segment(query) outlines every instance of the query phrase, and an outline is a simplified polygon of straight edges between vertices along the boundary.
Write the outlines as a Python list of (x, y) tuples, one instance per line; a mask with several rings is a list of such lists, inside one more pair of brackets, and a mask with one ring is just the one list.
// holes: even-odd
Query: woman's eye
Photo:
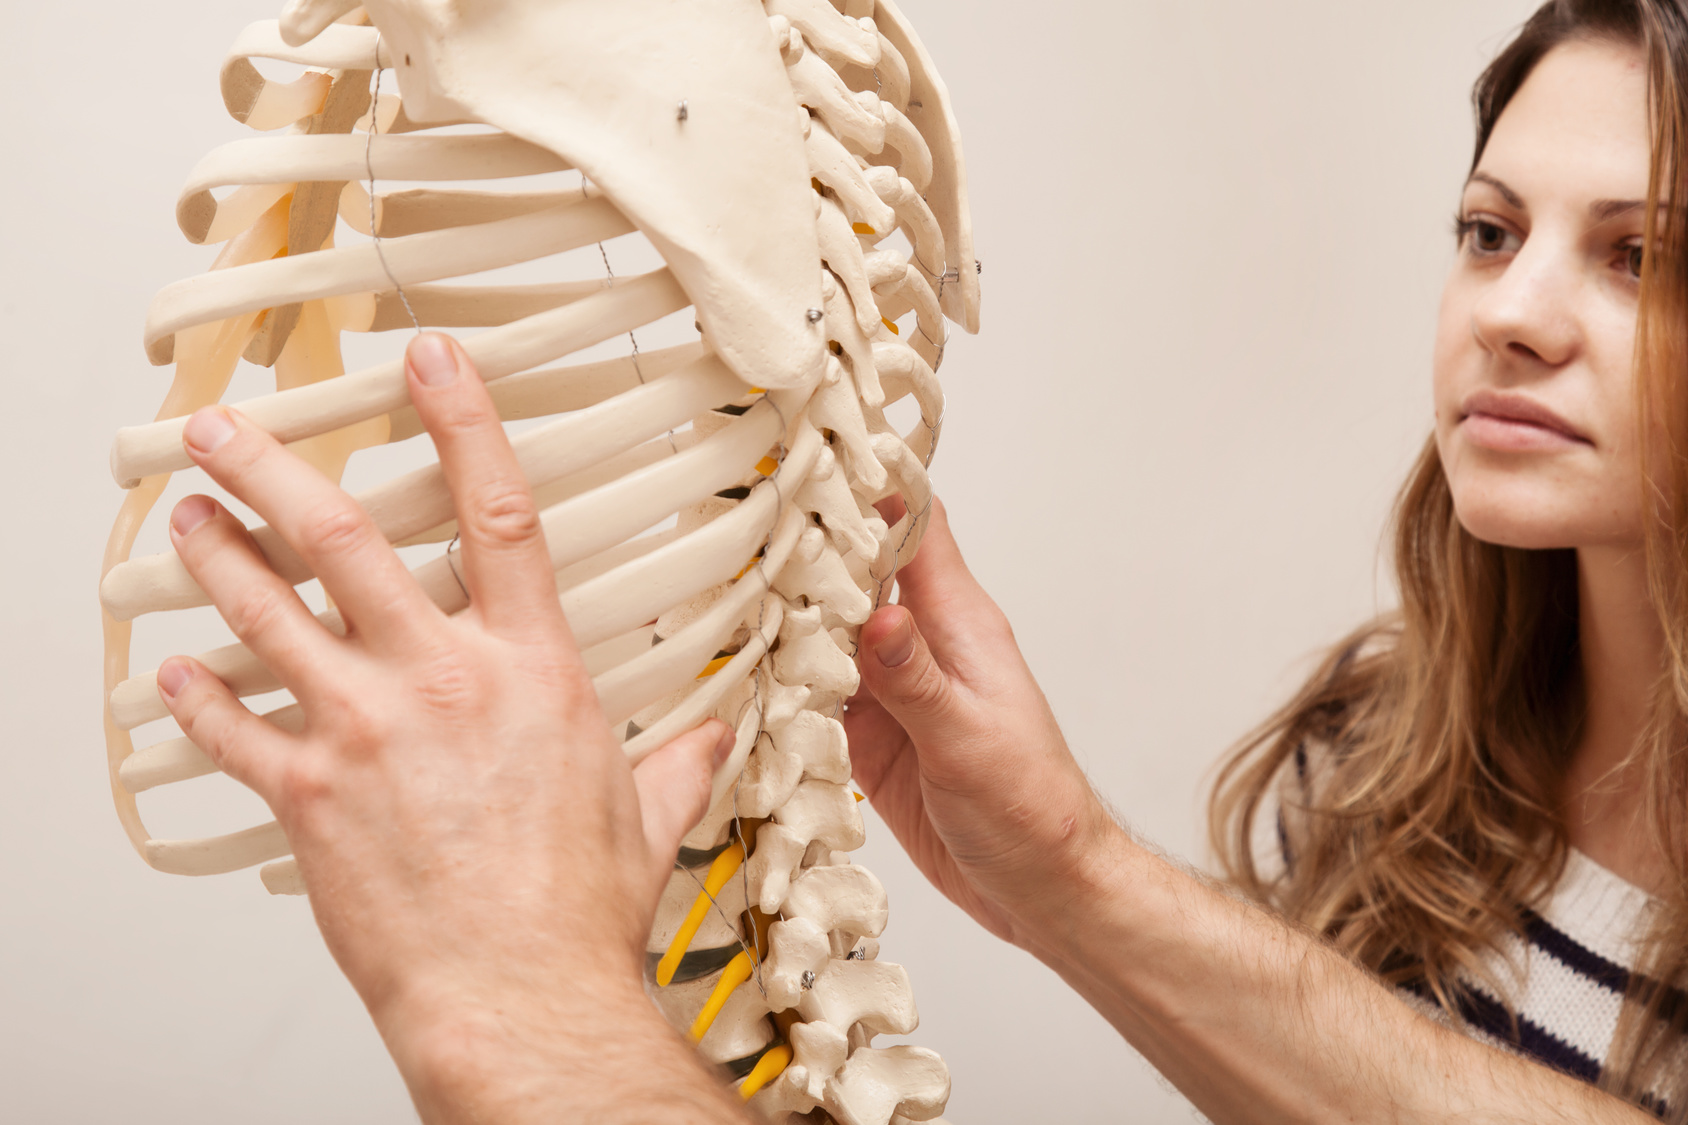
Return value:
[(1627, 248), (1626, 261), (1630, 274), (1634, 279), (1639, 280), (1641, 276), (1644, 257), (1644, 247), (1637, 245)]
[(1521, 240), (1506, 228), (1494, 222), (1479, 218), (1461, 218), (1456, 221), (1456, 228), (1463, 243), (1470, 252), (1478, 256), (1490, 256), (1506, 252), (1515, 252), (1521, 245)]
[(1497, 253), (1504, 249), (1507, 238), (1505, 230), (1497, 225), (1479, 220), (1474, 223), (1472, 232), (1473, 244), (1480, 250), (1487, 253)]

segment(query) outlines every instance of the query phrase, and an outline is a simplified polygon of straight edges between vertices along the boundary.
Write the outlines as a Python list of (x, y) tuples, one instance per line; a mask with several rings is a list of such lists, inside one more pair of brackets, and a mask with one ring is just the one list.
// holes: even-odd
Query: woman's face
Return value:
[(1650, 151), (1644, 56), (1637, 49), (1598, 42), (1572, 42), (1554, 49), (1541, 61), (1504, 111), (1461, 198), (1459, 253), (1443, 292), (1434, 362), (1437, 443), (1461, 524), (1481, 541), (1522, 548), (1632, 547), (1641, 541), (1641, 486), (1632, 364)]

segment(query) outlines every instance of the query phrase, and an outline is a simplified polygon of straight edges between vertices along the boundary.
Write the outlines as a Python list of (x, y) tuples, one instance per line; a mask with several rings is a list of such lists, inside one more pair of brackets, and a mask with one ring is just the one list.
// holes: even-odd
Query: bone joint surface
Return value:
[[(132, 731), (166, 717), (153, 672), (130, 672), (134, 620), (209, 604), (173, 552), (134, 557), (134, 546), (173, 472), (190, 467), (180, 439), (187, 415), (224, 397), (242, 361), (274, 370), (275, 391), (239, 401), (240, 410), (337, 481), (355, 453), (419, 436), (394, 343), (385, 362), (346, 372), (341, 335), (436, 327), (459, 330), (506, 421), (529, 420), (512, 442), (539, 501), (561, 600), (609, 721), (633, 761), (712, 715), (736, 728), (737, 745), (715, 780), (711, 811), (686, 840), (649, 937), (647, 985), (655, 1003), (767, 1118), (871, 1125), (937, 1119), (950, 1090), (942, 1059), (919, 1046), (872, 1047), (873, 1036), (909, 1034), (918, 1022), (907, 973), (877, 957), (888, 908), (881, 883), (846, 854), (864, 840), (840, 709), (856, 688), (855, 635), (919, 545), (932, 499), (927, 472), (944, 418), (938, 371), (950, 321), (976, 332), (979, 297), (957, 128), (933, 62), (892, 0), (540, 0), (483, 7), (425, 0), (291, 0), (279, 19), (245, 28), (221, 68), (229, 114), (261, 134), (214, 149), (191, 172), (176, 211), (188, 239), (221, 247), (209, 272), (167, 285), (149, 307), (143, 344), (152, 363), (175, 365), (158, 421), (120, 430), (111, 449), (112, 473), (127, 492), (102, 567), (108, 754), (118, 815), (143, 859), (162, 872), (206, 876), (256, 865), (272, 893), (305, 892), (276, 823), (208, 838), (153, 838), (136, 795), (216, 772), (208, 757), (180, 734), (136, 749)], [(462, 611), (451, 504), (436, 463), (362, 489), (356, 497), (395, 546), (432, 550), (411, 573), (445, 613)], [(244, 698), (281, 687), (245, 647), (227, 643), (198, 657)], [(640, 238), (662, 264), (643, 273), (569, 276), (568, 262), (610, 263), (605, 242)], [(297, 585), (313, 575), (269, 527), (252, 534), (277, 572)], [(690, 339), (640, 352), (637, 334), (668, 318), (686, 324)], [(462, 279), (532, 263), (542, 280)], [(889, 527), (873, 505), (900, 495), (905, 513)], [(289, 703), (266, 717), (298, 730), (300, 709)], [(906, 434), (886, 414), (908, 399)]]

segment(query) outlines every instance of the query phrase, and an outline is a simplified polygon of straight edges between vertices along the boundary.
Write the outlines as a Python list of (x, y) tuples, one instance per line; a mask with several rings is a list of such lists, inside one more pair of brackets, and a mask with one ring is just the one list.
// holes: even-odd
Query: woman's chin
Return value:
[(1462, 527), (1476, 539), (1491, 545), (1527, 550), (1547, 550), (1577, 547), (1586, 537), (1575, 523), (1555, 513), (1545, 512), (1514, 503), (1496, 502), (1477, 502), (1459, 503), (1456, 499), (1456, 513)]

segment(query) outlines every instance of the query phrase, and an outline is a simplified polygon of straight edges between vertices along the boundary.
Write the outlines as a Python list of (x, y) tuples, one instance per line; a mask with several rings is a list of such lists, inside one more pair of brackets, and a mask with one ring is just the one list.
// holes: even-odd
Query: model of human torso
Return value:
[[(839, 709), (857, 686), (853, 637), (920, 543), (943, 401), (936, 378), (949, 320), (976, 331), (978, 294), (958, 136), (943, 86), (906, 19), (886, 0), (533, 0), (496, 5), (370, 0), (367, 6), (304, 2), (242, 32), (222, 71), (223, 98), (234, 118), (265, 134), (219, 147), (194, 168), (176, 210), (190, 240), (222, 247), (210, 272), (165, 286), (147, 316), (147, 355), (176, 372), (157, 422), (120, 431), (111, 464), (127, 493), (105, 559), (107, 735), (118, 812), (142, 857), (161, 871), (207, 875), (259, 864), (272, 892), (305, 890), (275, 823), (208, 839), (153, 839), (135, 796), (215, 769), (184, 737), (135, 746), (130, 731), (166, 716), (151, 674), (130, 674), (133, 620), (208, 604), (174, 553), (129, 557), (172, 473), (188, 466), (180, 436), (186, 415), (223, 397), (241, 360), (274, 369), (276, 391), (238, 402), (241, 410), (338, 481), (356, 452), (418, 437), (394, 341), (387, 361), (347, 373), (341, 334), (444, 328), (460, 334), (508, 421), (516, 451), (540, 502), (561, 602), (594, 676), (604, 713), (634, 760), (712, 715), (737, 729), (737, 747), (716, 780), (711, 812), (686, 841), (649, 940), (649, 986), (656, 1003), (770, 1117), (820, 1111), (847, 1125), (936, 1118), (949, 1092), (942, 1060), (919, 1047), (872, 1048), (873, 1035), (910, 1033), (917, 1019), (907, 974), (876, 957), (888, 907), (880, 882), (846, 855), (864, 839)], [(425, 464), (357, 492), (388, 539), (425, 556), (412, 573), (442, 610), (462, 610), (452, 508), (437, 465)], [(227, 644), (199, 656), (242, 697), (274, 691), (279, 683), (244, 647)], [(298, 584), (312, 575), (267, 527), (252, 530), (275, 570)], [(613, 271), (610, 253), (642, 239), (663, 264), (643, 273)], [(264, 77), (253, 58), (303, 67), (290, 81)], [(914, 403), (902, 434), (885, 413), (902, 399)], [(889, 526), (873, 505), (894, 495), (904, 510)], [(269, 719), (297, 727), (299, 708), (284, 704)]]

